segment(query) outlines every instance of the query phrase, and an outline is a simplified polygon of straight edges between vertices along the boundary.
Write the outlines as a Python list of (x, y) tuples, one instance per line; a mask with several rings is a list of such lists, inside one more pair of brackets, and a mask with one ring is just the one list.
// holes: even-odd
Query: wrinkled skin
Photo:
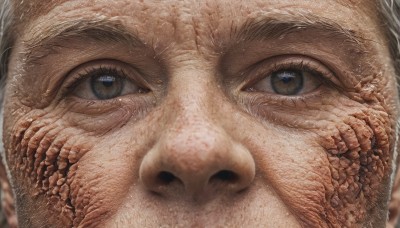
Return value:
[[(256, 0), (252, 1), (141, 1), (75, 0), (71, 1), (28, 1), (31, 6), (22, 4), (16, 12), (20, 15), (19, 36), (12, 54), (5, 95), (3, 140), (14, 193), (18, 222), (21, 227), (79, 227), (157, 227), (161, 226), (204, 227), (212, 226), (289, 227), (385, 227), (392, 170), (395, 163), (396, 120), (398, 116), (398, 104), (394, 73), (386, 41), (373, 2), (325, 0), (311, 1)], [(129, 33), (136, 33), (142, 44), (133, 46), (131, 40), (85, 38), (72, 36), (42, 44), (30, 41), (32, 37), (47, 36), (52, 26), (79, 20), (109, 21), (120, 24)], [(301, 28), (278, 37), (246, 39), (239, 39), (236, 30), (249, 20), (258, 21), (263, 18), (285, 21), (326, 19), (343, 28), (358, 40), (353, 42), (343, 40), (344, 36), (325, 32), (315, 28)], [(132, 90), (107, 100), (101, 100), (94, 96), (84, 77), (91, 69), (115, 67), (124, 73)], [(308, 91), (291, 96), (264, 89), (262, 80), (279, 68), (318, 72)], [(143, 90), (134, 90), (138, 84)]]

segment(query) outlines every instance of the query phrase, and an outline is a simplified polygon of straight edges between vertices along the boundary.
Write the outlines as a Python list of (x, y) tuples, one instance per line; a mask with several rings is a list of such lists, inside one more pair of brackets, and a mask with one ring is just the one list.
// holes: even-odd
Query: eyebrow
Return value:
[(43, 29), (36, 31), (29, 35), (30, 38), (23, 41), (26, 48), (26, 53), (25, 63), (27, 64), (34, 63), (48, 55), (55, 52), (54, 47), (69, 47), (61, 41), (72, 39), (91, 40), (102, 43), (122, 43), (132, 47), (144, 47), (145, 45), (138, 37), (136, 33), (128, 30), (121, 22), (108, 20), (77, 20), (75, 21), (69, 21), (58, 24), (53, 24)]
[[(120, 22), (107, 19), (101, 20), (95, 20), (91, 19), (85, 20), (80, 19), (78, 20), (68, 21), (57, 24), (52, 24), (45, 28), (29, 34), (30, 38), (24, 41), (26, 48), (25, 64), (28, 65), (34, 63), (52, 53), (55, 53), (54, 47), (67, 47), (62, 41), (71, 39), (91, 40), (102, 43), (122, 43), (132, 47), (146, 47), (145, 42), (141, 41), (136, 32), (131, 31)], [(313, 31), (333, 38), (345, 44), (349, 44), (361, 53), (366, 51), (362, 41), (366, 40), (357, 35), (355, 31), (343, 28), (342, 26), (335, 22), (325, 18), (301, 15), (300, 17), (289, 19), (277, 19), (279, 15), (274, 17), (267, 17), (247, 19), (244, 23), (238, 26), (232, 24), (230, 34), (231, 39), (239, 42), (259, 40), (270, 40), (283, 38), (287, 35), (307, 31)]]
[(289, 34), (298, 33), (306, 31), (312, 31), (334, 39), (339, 41), (343, 44), (347, 44), (352, 46), (361, 52), (366, 50), (364, 44), (365, 39), (358, 35), (356, 31), (345, 28), (336, 22), (326, 18), (313, 16), (313, 15), (302, 15), (295, 18), (287, 19), (277, 19), (277, 17), (252, 18), (247, 20), (240, 26), (231, 25), (231, 38), (234, 37), (238, 42), (260, 40), (265, 40), (282, 39)]

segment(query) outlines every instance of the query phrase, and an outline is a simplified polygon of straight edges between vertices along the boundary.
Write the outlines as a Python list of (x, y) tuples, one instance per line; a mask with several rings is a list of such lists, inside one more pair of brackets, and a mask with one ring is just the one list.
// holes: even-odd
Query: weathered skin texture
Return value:
[[(390, 178), (393, 168), (398, 101), (393, 68), (377, 15), (370, 9), (375, 9), (373, 2), (324, 0), (318, 1), (191, 1), (90, 1), (80, 0), (43, 2), (38, 0), (15, 3), (19, 17), (19, 35), (11, 57), (5, 95), (3, 140), (15, 195), (17, 218), (20, 227), (210, 227), (233, 227), (245, 224), (249, 227), (384, 227), (387, 216)], [(276, 70), (293, 68), (316, 72), (320, 85), (303, 94), (288, 96), (258, 90), (258, 82)], [(82, 79), (91, 69), (113, 67), (144, 89), (105, 100), (95, 99)], [(42, 39), (58, 35), (56, 27), (89, 20), (93, 23), (111, 22), (126, 29), (125, 33), (136, 33), (142, 44), (133, 46), (130, 38), (101, 39), (101, 33), (82, 38), (70, 31), (63, 39)], [(305, 22), (289, 33), (276, 35), (279, 31), (273, 30), (263, 37), (242, 38), (238, 29), (247, 23), (264, 21)], [(328, 22), (343, 29), (339, 32), (326, 31), (317, 26)], [(26, 7), (27, 2), (35, 7)]]

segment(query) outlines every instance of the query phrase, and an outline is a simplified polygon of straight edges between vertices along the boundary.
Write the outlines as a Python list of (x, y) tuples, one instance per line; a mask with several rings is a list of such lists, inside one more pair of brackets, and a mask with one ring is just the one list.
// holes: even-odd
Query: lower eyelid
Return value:
[(107, 73), (118, 76), (124, 79), (124, 84), (126, 85), (123, 89), (122, 94), (133, 93), (139, 91), (147, 91), (147, 84), (144, 80), (140, 75), (133, 67), (126, 63), (120, 62), (116, 60), (98, 60), (94, 61), (88, 62), (77, 67), (69, 73), (64, 81), (60, 91), (61, 95), (60, 99), (69, 95), (73, 95), (74, 91), (80, 90), (84, 90), (88, 91), (84, 96), (89, 99), (96, 99), (93, 95), (89, 96), (91, 90), (90, 86), (90, 79), (97, 74)]
[(243, 91), (249, 91), (253, 85), (267, 76), (269, 76), (274, 72), (281, 70), (288, 69), (305, 70), (313, 72), (321, 77), (320, 80), (322, 83), (324, 80), (329, 81), (334, 84), (340, 84), (339, 80), (335, 76), (333, 72), (323, 64), (316, 60), (306, 56), (292, 55), (283, 55), (281, 56), (277, 56), (266, 59), (247, 69), (243, 74), (248, 76), (248, 78), (241, 87)]

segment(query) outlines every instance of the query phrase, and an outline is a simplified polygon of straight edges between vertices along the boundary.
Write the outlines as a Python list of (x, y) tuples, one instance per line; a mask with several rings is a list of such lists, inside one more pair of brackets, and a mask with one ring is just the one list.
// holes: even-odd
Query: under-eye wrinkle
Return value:
[(66, 128), (60, 119), (54, 119), (54, 117), (43, 112), (33, 112), (28, 114), (15, 125), (14, 135), (11, 142), (14, 149), (13, 153), (10, 153), (8, 159), (13, 165), (13, 171), (21, 178), (25, 181), (29, 181), (33, 187), (30, 191), (31, 197), (45, 196), (48, 201), (48, 205), (54, 211), (60, 215), (60, 219), (64, 220), (65, 224), (78, 224), (82, 217), (77, 216), (78, 208), (84, 208), (81, 202), (77, 202), (72, 191), (78, 187), (74, 182), (74, 176), (76, 168), (76, 164), (83, 155), (88, 152), (91, 146), (86, 143), (82, 145), (77, 137), (77, 129), (73, 128)]

